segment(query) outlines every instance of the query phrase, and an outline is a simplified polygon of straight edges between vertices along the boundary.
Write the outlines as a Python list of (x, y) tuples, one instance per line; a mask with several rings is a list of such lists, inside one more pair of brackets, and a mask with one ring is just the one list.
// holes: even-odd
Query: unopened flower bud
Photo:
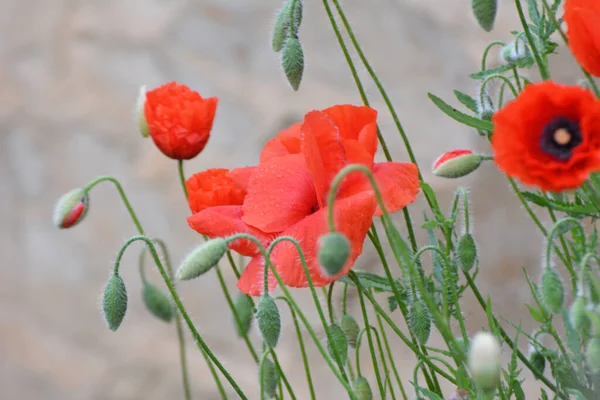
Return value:
[(236, 299), (234, 306), (239, 321), (234, 321), (235, 330), (239, 337), (244, 337), (248, 333), (251, 327), (253, 318), (253, 304), (251, 298), (247, 294), (239, 293)]
[(503, 47), (501, 53), (501, 57), (503, 61), (509, 64), (515, 64), (525, 59), (530, 56), (529, 50), (524, 41), (520, 40), (516, 40)]
[(480, 26), (487, 32), (489, 32), (493, 29), (496, 16), (497, 12), (497, 0), (472, 0), (472, 10), (475, 17)]
[(85, 216), (89, 207), (89, 198), (87, 192), (82, 189), (75, 189), (63, 195), (57, 202), (53, 215), (53, 219), (54, 225), (61, 229), (71, 228), (81, 221)]
[(480, 165), (484, 158), (478, 154), (473, 154), (471, 150), (460, 149), (447, 152), (442, 155), (434, 162), (432, 170), (433, 174), (440, 177), (449, 178), (459, 178), (468, 175), (477, 169)]
[(546, 362), (546, 360), (543, 354), (537, 348), (533, 347), (530, 349), (529, 356), (529, 361), (535, 370), (536, 371), (541, 375), (544, 373)]
[(318, 260), (323, 270), (327, 276), (335, 276), (341, 271), (347, 262), (351, 252), (350, 244), (348, 240), (344, 235), (337, 232), (331, 232), (319, 238), (319, 243)]
[(373, 394), (367, 379), (363, 376), (359, 376), (354, 382), (353, 387), (354, 393), (358, 400), (373, 400)]
[(501, 368), (500, 364), (501, 352), (501, 348), (497, 339), (490, 333), (482, 331), (475, 335), (470, 344), (468, 355), (468, 363), (474, 382), (485, 392), (493, 390), (497, 387), (500, 379)]
[(298, 90), (302, 79), (304, 68), (304, 56), (301, 44), (297, 37), (289, 37), (285, 42), (282, 55), (282, 66), (288, 80), (293, 89), (296, 91)]
[(348, 343), (352, 348), (356, 348), (358, 336), (360, 332), (360, 328), (354, 317), (346, 313), (341, 319), (341, 328), (343, 332), (347, 339)]
[(135, 116), (137, 124), (141, 134), (145, 138), (149, 137), (150, 132), (149, 131), (149, 127), (146, 118), (144, 109), (146, 101), (146, 90), (147, 92), (146, 86), (141, 86), (139, 92), (138, 98), (136, 104)]
[(145, 283), (143, 287), (143, 300), (148, 310), (156, 317), (166, 322), (170, 322), (173, 318), (174, 312), (171, 300), (165, 293), (152, 284)]
[(257, 310), (256, 317), (261, 335), (266, 345), (272, 348), (276, 347), (278, 342), (281, 330), (281, 325), (280, 314), (274, 298), (267, 293), (260, 298)]
[(467, 233), (461, 237), (457, 245), (457, 256), (461, 269), (466, 272), (470, 271), (474, 265), (477, 257), (476, 245), (472, 235)]
[(195, 278), (207, 272), (215, 266), (227, 251), (227, 244), (225, 240), (221, 238), (215, 238), (204, 243), (189, 254), (184, 260), (178, 270), (176, 276), (178, 280), (187, 280)]
[(338, 324), (334, 323), (329, 326), (328, 350), (331, 357), (341, 365), (343, 366), (346, 364), (348, 353), (348, 342), (346, 337), (341, 327)]
[(593, 374), (600, 374), (600, 337), (594, 337), (589, 340), (586, 346), (585, 353), (585, 359), (588, 367)]
[(272, 36), (272, 47), (275, 52), (280, 52), (289, 36), (297, 34), (298, 29), (301, 23), (303, 14), (303, 4), (302, 0), (286, 0), (284, 5), (277, 14)]
[(102, 303), (105, 320), (108, 326), (112, 331), (116, 331), (119, 327), (123, 320), (127, 309), (128, 298), (125, 284), (120, 275), (114, 273), (109, 279), (105, 287), (103, 297)]
[(570, 308), (569, 315), (571, 324), (575, 331), (583, 333), (588, 332), (591, 326), (590, 320), (587, 314), (586, 309), (586, 302), (584, 296), (577, 296), (573, 302)]
[(563, 307), (564, 299), (564, 290), (562, 282), (556, 270), (552, 268), (545, 268), (542, 274), (541, 283), (541, 288), (542, 298), (547, 309), (553, 313), (559, 313)]
[(430, 337), (432, 321), (430, 312), (427, 306), (423, 300), (419, 298), (416, 298), (408, 303), (408, 328), (421, 344), (425, 345)]
[(276, 396), (278, 384), (279, 377), (278, 370), (273, 362), (270, 359), (266, 358), (262, 362), (261, 366), (262, 370), (263, 383), (263, 390), (267, 398), (273, 398)]

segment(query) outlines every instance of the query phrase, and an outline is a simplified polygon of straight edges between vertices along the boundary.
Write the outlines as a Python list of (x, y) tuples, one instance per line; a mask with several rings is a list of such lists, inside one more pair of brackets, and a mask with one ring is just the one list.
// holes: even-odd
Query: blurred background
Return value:
[[(0, 0), (0, 347), (0, 399), (91, 400), (182, 399), (175, 328), (152, 317), (143, 306), (137, 266), (138, 246), (131, 247), (122, 265), (130, 300), (126, 319), (117, 333), (109, 332), (100, 315), (99, 298), (119, 247), (135, 230), (115, 190), (108, 182), (92, 190), (90, 211), (84, 223), (71, 230), (57, 231), (50, 220), (57, 197), (106, 173), (120, 179), (148, 234), (166, 239), (176, 263), (201, 240), (186, 224), (188, 209), (177, 180), (176, 163), (164, 157), (149, 140), (142, 140), (133, 121), (133, 109), (140, 84), (153, 88), (172, 79), (188, 85), (205, 96), (219, 96), (219, 106), (210, 143), (200, 157), (185, 164), (188, 174), (210, 167), (232, 167), (256, 164), (262, 145), (279, 130), (300, 119), (308, 111), (342, 103), (361, 103), (320, 1), (306, 1), (300, 37), (306, 55), (306, 69), (299, 93), (291, 90), (270, 47), (270, 30), (280, 0)], [(464, 0), (345, 0), (343, 4), (364, 50), (384, 83), (413, 144), (419, 163), (447, 209), (458, 184), (471, 188), (475, 230), (481, 257), (480, 288), (485, 296), (491, 296), (496, 312), (516, 323), (523, 317), (523, 329), (532, 329), (524, 303), (531, 301), (521, 268), (537, 277), (542, 239), (511, 192), (506, 179), (489, 163), (473, 176), (456, 182), (431, 178), (427, 168), (444, 151), (465, 147), (487, 152), (488, 146), (475, 132), (447, 118), (426, 98), (427, 91), (453, 102), (452, 89), (474, 94), (478, 87), (467, 75), (477, 70), (485, 44), (494, 39), (508, 40), (510, 29), (519, 29), (512, 2), (501, 2), (495, 31), (487, 35), (477, 26)], [(252, 399), (258, 398), (257, 368), (232, 329), (232, 320), (215, 275), (179, 285), (184, 301), (204, 338)], [(286, 315), (278, 355), (301, 400), (308, 397), (292, 323)], [(194, 399), (219, 399), (208, 370), (190, 337), (186, 335)], [(381, 125), (395, 160), (408, 160), (385, 106), (363, 68), (359, 67), (374, 107), (380, 110)], [(346, 398), (310, 345), (318, 398)], [(569, 84), (580, 78), (569, 53), (561, 47), (551, 61), (555, 79)], [(395, 357), (408, 388), (414, 362), (399, 340), (393, 340)], [(486, 324), (481, 312), (469, 296), (463, 306), (471, 334)], [(356, 268), (379, 271), (377, 260), (368, 247)], [(318, 321), (304, 291), (293, 291), (303, 301), (316, 327)], [(418, 222), (424, 208), (421, 199), (410, 208)], [(235, 294), (235, 279), (228, 268), (222, 268)], [(528, 399), (538, 394), (535, 384), (527, 386)], [(488, 63), (499, 63), (495, 51)], [(150, 279), (161, 284), (155, 270)], [(359, 312), (353, 298), (351, 310)], [(363, 373), (373, 376), (366, 364)]]

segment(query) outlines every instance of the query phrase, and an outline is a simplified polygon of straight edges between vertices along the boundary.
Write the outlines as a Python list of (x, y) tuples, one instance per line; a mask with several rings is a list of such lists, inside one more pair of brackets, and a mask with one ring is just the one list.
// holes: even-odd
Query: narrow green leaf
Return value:
[(453, 92), (459, 101), (464, 105), (470, 110), (475, 113), (477, 113), (478, 112), (477, 101), (473, 98), (467, 94), (464, 93), (458, 90), (454, 90)]
[(493, 124), (490, 122), (481, 120), (477, 118), (468, 115), (459, 111), (451, 106), (445, 102), (440, 98), (428, 92), (428, 96), (440, 110), (450, 117), (459, 122), (463, 124), (479, 130), (489, 131), (493, 131)]

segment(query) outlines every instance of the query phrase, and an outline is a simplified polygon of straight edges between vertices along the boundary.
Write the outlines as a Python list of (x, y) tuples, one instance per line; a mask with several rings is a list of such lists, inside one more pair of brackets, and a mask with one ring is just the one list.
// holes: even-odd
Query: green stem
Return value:
[[(290, 383), (286, 375), (283, 371), (283, 369), (282, 369), (275, 351), (272, 348), (269, 350), (271, 354), (276, 367), (281, 373), (281, 379), (283, 382), (286, 389), (290, 395), (292, 400), (296, 400), (296, 396)], [(283, 396), (279, 396), (282, 398), (283, 400)]]
[[(368, 316), (364, 300), (362, 293), (358, 290), (359, 301), (364, 322), (366, 331), (369, 349), (376, 378), (381, 399), (385, 399), (385, 392), (380, 374), (377, 358), (374, 348), (373, 339), (371, 333), (371, 328), (376, 331), (369, 323)], [(383, 356), (381, 345), (378, 337), (379, 348), (382, 356)], [(385, 364), (385, 360), (383, 357), (381, 362)], [(359, 343), (357, 340), (357, 350), (359, 347)], [(358, 364), (358, 358), (357, 360), (357, 366)]]
[(380, 315), (376, 313), (376, 317), (386, 351), (388, 359), (389, 359), (393, 373), (402, 395), (403, 399), (406, 400), (408, 399), (407, 395), (401, 380), (392, 354), (391, 349)]
[(329, 285), (327, 293), (327, 303), (330, 322), (332, 325), (335, 321), (335, 318), (334, 311), (332, 303), (333, 291), (335, 281)]
[(501, 41), (493, 41), (487, 45), (483, 53), (481, 64), (481, 70), (484, 71), (487, 69), (487, 57), (491, 48), (498, 45), (505, 46), (506, 44), (505, 42)]
[[(203, 354), (207, 356), (221, 372), (241, 399), (248, 400), (244, 393), (239, 387), (237, 383), (212, 352), (196, 328), (184, 307), (178, 294), (171, 280), (162, 264), (161, 260), (151, 239), (143, 235), (140, 235), (129, 238), (119, 251), (115, 262), (114, 273), (118, 273), (120, 262), (126, 248), (132, 243), (136, 241), (144, 241), (146, 244), (173, 299), (177, 308), (184, 319), (195, 341)], [(223, 399), (228, 398), (218, 380), (216, 380)], [(207, 363), (211, 366), (211, 361)]]
[(187, 188), (185, 182), (186, 182), (184, 170), (184, 161), (182, 160), (178, 160), (178, 173), (180, 181), (186, 200), (188, 199), (188, 193)]
[(530, 46), (539, 69), (542, 80), (546, 80), (550, 79), (550, 75), (548, 71), (547, 66), (543, 61), (538, 50), (531, 33), (522, 8), (521, 0), (515, 0), (515, 4), (518, 12), (520, 21)]

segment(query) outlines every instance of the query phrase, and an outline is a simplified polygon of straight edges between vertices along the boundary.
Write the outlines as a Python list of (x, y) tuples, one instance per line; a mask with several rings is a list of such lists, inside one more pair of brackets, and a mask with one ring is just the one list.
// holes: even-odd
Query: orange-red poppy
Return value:
[(494, 129), (491, 143), (495, 153), (494, 158), (499, 168), (508, 175), (518, 178), (525, 184), (537, 186), (542, 190), (558, 192), (579, 187), (588, 177), (591, 172), (600, 169), (600, 105), (591, 92), (581, 87), (561, 85), (550, 81), (528, 85), (518, 98), (510, 102), (493, 116)]
[[(188, 183), (192, 210), (200, 210), (188, 218), (189, 225), (200, 233), (213, 237), (220, 237), (242, 232), (253, 234), (267, 247), (278, 236), (292, 236), (300, 242), (313, 281), (316, 286), (323, 286), (346, 274), (362, 251), (362, 246), (373, 217), (382, 213), (375, 201), (373, 191), (365, 177), (357, 172), (352, 173), (343, 181), (333, 206), (336, 229), (349, 239), (352, 250), (349, 260), (338, 276), (328, 277), (322, 272), (317, 260), (318, 239), (329, 231), (327, 220), (327, 198), (334, 176), (347, 164), (360, 163), (372, 169), (383, 196), (388, 212), (397, 211), (415, 200), (419, 185), (417, 170), (414, 164), (391, 162), (373, 163), (377, 148), (376, 111), (367, 107), (340, 105), (321, 111), (307, 113), (303, 123), (294, 125), (269, 141), (261, 153), (259, 165), (230, 171), (227, 183), (219, 184), (219, 193), (223, 193), (223, 186), (243, 191), (245, 195), (241, 204), (238, 197), (219, 194), (207, 195), (206, 189), (214, 186), (210, 183), (201, 189), (199, 184)], [(271, 256), (273, 263), (285, 284), (292, 287), (305, 287), (308, 283), (296, 249), (291, 243), (283, 241), (276, 245)], [(244, 255), (253, 257), (243, 272), (238, 284), (239, 290), (250, 295), (260, 295), (263, 290), (264, 260), (255, 245), (247, 241), (232, 242), (231, 248)], [(273, 289), (277, 282), (269, 272), (269, 289)], [(215, 200), (221, 201), (220, 205), (214, 205)]]
[(203, 99), (198, 92), (193, 91), (186, 86), (171, 82), (146, 93), (146, 100), (144, 104), (144, 116), (149, 129), (149, 133), (157, 147), (168, 157), (179, 160), (191, 159), (200, 153), (204, 148), (209, 138), (212, 127), (218, 101), (215, 97)]
[(569, 47), (577, 60), (590, 74), (600, 77), (600, 1), (596, 0), (566, 0), (564, 7), (564, 20), (568, 26), (567, 34)]

